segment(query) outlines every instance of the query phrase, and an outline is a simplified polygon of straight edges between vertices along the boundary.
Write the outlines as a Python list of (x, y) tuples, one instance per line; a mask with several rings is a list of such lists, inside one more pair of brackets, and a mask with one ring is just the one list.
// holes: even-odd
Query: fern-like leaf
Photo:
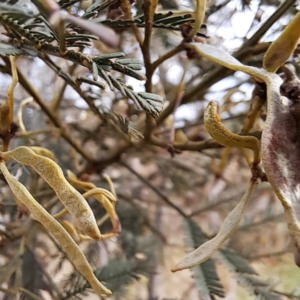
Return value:
[(25, 49), (20, 48), (9, 44), (1, 43), (0, 44), (0, 55), (4, 56), (8, 56), (12, 55), (13, 56), (18, 55), (22, 55), (37, 56), (38, 54), (35, 50)]
[[(195, 279), (202, 299), (211, 300), (215, 299), (215, 296), (224, 297), (223, 287), (217, 274), (213, 260), (210, 259), (198, 266), (192, 268), (193, 276)], [(188, 250), (193, 250), (197, 248), (207, 240), (201, 229), (194, 221), (190, 220), (184, 220), (183, 228), (186, 234), (185, 243)]]
[[(145, 260), (141, 260), (136, 258), (129, 260), (125, 261), (115, 260), (111, 260), (107, 265), (100, 269), (95, 270), (95, 274), (97, 278), (101, 281), (106, 283), (108, 287), (114, 291), (114, 295), (121, 292), (124, 293), (124, 288), (130, 284), (135, 280), (139, 280), (141, 275), (146, 275), (149, 273), (150, 269), (149, 263)], [(78, 275), (77, 276), (73, 276), (68, 279), (67, 278), (68, 286), (65, 292), (65, 297), (62, 299), (69, 299), (83, 294), (87, 292), (90, 287), (86, 280), (82, 276)]]
[[(154, 14), (153, 21), (153, 25), (152, 23), (153, 28), (165, 29), (177, 31), (181, 31), (181, 25), (187, 22), (194, 23), (195, 20), (191, 13), (185, 13), (181, 15), (177, 16), (174, 12), (170, 11), (163, 13), (158, 13)], [(144, 28), (145, 26), (145, 21), (143, 15), (139, 15), (132, 20), (111, 20), (107, 19), (107, 20), (94, 19), (95, 22), (99, 22), (112, 28), (128, 28), (133, 22), (137, 27)], [(197, 32), (196, 36), (200, 36), (205, 38), (207, 37), (203, 31), (207, 28), (204, 23), (201, 27), (201, 31)]]
[(251, 267), (249, 262), (243, 257), (238, 254), (232, 250), (227, 249), (223, 249), (218, 251), (216, 255), (221, 262), (232, 272), (236, 273), (237, 282), (242, 286), (246, 288), (250, 294), (257, 296), (257, 299), (264, 300), (278, 300), (282, 299), (270, 286), (267, 282), (261, 280), (256, 276), (257, 274), (253, 268)]

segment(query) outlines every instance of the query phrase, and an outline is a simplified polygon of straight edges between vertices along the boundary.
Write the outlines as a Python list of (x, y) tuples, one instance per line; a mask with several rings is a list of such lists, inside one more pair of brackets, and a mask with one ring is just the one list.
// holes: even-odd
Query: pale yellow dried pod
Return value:
[(276, 72), (278, 68), (284, 64), (289, 58), (293, 53), (298, 44), (300, 37), (300, 29), (299, 31), (300, 23), (300, 11), (294, 17), (288, 24), (279, 37), (274, 41), (272, 43), (265, 54), (263, 61), (263, 65), (264, 69), (270, 72)]
[(1, 153), (1, 156), (5, 159), (13, 159), (19, 163), (33, 168), (51, 187), (55, 192), (57, 196), (66, 208), (75, 219), (81, 231), (94, 239), (100, 239), (101, 235), (92, 211), (84, 197), (66, 180), (60, 167), (52, 160), (46, 157), (37, 154), (28, 147), (21, 146), (13, 150)]
[(29, 210), (34, 218), (39, 222), (55, 237), (62, 247), (67, 254), (70, 260), (74, 265), (77, 270), (84, 276), (91, 286), (94, 291), (99, 295), (103, 294), (107, 295), (111, 295), (113, 293), (108, 289), (97, 279), (83, 253), (79, 247), (69, 234), (60, 223), (56, 220), (35, 200), (25, 186), (24, 186), (10, 174), (5, 165), (3, 161), (0, 164), (0, 169), (2, 173), (7, 181), (13, 193)]
[(109, 186), (111, 192), (114, 196), (116, 199), (117, 202), (117, 198), (114, 186), (112, 181), (108, 174), (102, 174), (102, 176), (107, 182)]
[(211, 136), (220, 144), (226, 147), (233, 147), (246, 148), (251, 149), (254, 153), (254, 163), (257, 164), (260, 162), (260, 148), (259, 141), (256, 137), (250, 136), (241, 136), (233, 133), (226, 129), (222, 123), (220, 118), (217, 112), (218, 108), (216, 102), (210, 101), (205, 111), (204, 117), (204, 121), (205, 127)]
[(171, 272), (176, 272), (184, 269), (191, 268), (204, 262), (211, 258), (211, 257), (223, 244), (236, 230), (241, 220), (254, 187), (257, 181), (251, 181), (246, 192), (243, 197), (239, 203), (229, 214), (224, 221), (219, 232), (215, 237), (203, 244), (180, 260), (180, 261), (176, 266), (172, 268)]
[(70, 182), (74, 187), (83, 189), (83, 190), (87, 191), (83, 196), (86, 198), (93, 196), (104, 208), (109, 216), (113, 226), (113, 231), (118, 234), (121, 230), (121, 225), (117, 214), (114, 207), (117, 200), (115, 196), (112, 193), (105, 189), (101, 188), (97, 188), (93, 183), (81, 181), (77, 179), (77, 177), (71, 171), (67, 170), (67, 177)]
[(69, 181), (74, 187), (82, 189), (85, 191), (88, 191), (96, 188), (102, 191), (103, 194), (115, 205), (117, 200), (114, 194), (107, 190), (102, 188), (97, 188), (97, 186), (90, 182), (82, 181), (77, 179), (76, 175), (69, 170), (67, 170), (67, 177)]
[(56, 159), (54, 153), (48, 149), (41, 147), (35, 146), (31, 146), (30, 149), (32, 149), (36, 154), (44, 156), (54, 161), (56, 161)]
[(23, 110), (25, 106), (33, 101), (33, 99), (34, 98), (30, 97), (22, 101), (19, 107), (17, 115), (19, 127), (20, 127), (20, 131), (24, 133), (26, 133), (26, 128), (23, 121)]
[(113, 227), (114, 234), (115, 233), (120, 233), (121, 231), (121, 226), (118, 215), (117, 214), (114, 205), (110, 202), (105, 193), (103, 193), (103, 189), (99, 188), (95, 188), (90, 190), (83, 194), (83, 197), (87, 198), (92, 196), (103, 206), (111, 220)]
[(70, 235), (77, 244), (81, 242), (81, 239), (79, 235), (76, 230), (72, 224), (65, 220), (63, 220), (59, 221), (59, 222)]

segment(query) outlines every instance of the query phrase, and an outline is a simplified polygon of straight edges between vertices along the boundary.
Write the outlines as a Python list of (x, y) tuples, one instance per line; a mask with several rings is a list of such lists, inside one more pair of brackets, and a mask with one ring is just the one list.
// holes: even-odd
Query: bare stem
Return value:
[[(21, 72), (21, 71), (17, 69), (20, 84), (24, 87), (24, 88), (33, 98), (39, 105), (55, 126), (61, 130), (61, 136), (79, 153), (88, 161), (93, 161), (93, 158), (83, 149), (81, 147), (77, 142), (73, 140), (73, 139), (68, 132), (63, 126), (60, 121), (51, 111), (41, 98), (37, 92), (34, 88), (29, 82), (26, 78)], [(0, 65), (0, 70), (5, 73), (11, 74), (11, 69)]]

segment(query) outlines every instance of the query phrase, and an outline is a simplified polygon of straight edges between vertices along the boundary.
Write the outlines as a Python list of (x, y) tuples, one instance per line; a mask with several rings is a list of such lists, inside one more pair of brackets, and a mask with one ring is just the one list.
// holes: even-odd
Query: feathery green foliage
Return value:
[[(193, 273), (193, 278), (195, 278), (199, 290), (200, 296), (204, 299), (210, 299), (214, 300), (216, 296), (224, 297), (224, 292), (223, 287), (217, 274), (214, 262), (212, 259), (210, 259), (198, 266), (196, 266), (191, 269)], [(184, 220), (184, 230), (186, 234), (185, 238), (185, 242), (187, 249), (196, 249), (207, 240), (207, 239), (198, 225), (192, 220)]]
[(282, 299), (271, 286), (270, 284), (259, 279), (254, 275), (258, 275), (253, 268), (252, 268), (247, 260), (234, 251), (230, 249), (223, 249), (218, 252), (217, 257), (230, 271), (236, 273), (236, 278), (239, 284), (245, 287), (251, 295), (255, 295), (258, 299), (267, 300), (275, 299), (278, 300)]

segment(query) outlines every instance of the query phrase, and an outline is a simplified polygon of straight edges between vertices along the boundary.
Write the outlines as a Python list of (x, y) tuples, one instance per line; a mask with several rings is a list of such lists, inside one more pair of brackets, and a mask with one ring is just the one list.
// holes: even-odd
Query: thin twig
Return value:
[(32, 299), (35, 300), (42, 300), (44, 299), (40, 297), (31, 292), (24, 288), (19, 288), (18, 291), (17, 291), (13, 289), (8, 289), (1, 287), (0, 286), (0, 291), (6, 294), (10, 294), (16, 296), (18, 292), (20, 292), (27, 295), (28, 296)]
[(7, 91), (9, 104), (9, 112), (10, 116), (9, 117), (10, 123), (13, 122), (14, 108), (14, 90), (18, 82), (18, 75), (16, 71), (16, 57), (14, 56), (10, 56), (9, 59), (11, 68), (12, 78), (12, 82)]
[(214, 210), (217, 207), (225, 203), (228, 203), (234, 200), (236, 200), (236, 198), (240, 198), (239, 199), (243, 196), (244, 192), (242, 193), (240, 193), (237, 195), (229, 197), (217, 202), (211, 204), (199, 209), (192, 212), (189, 216), (190, 217), (192, 217), (198, 214), (199, 214), (210, 211)]
[(153, 18), (156, 6), (157, 6), (157, 0), (145, 0), (143, 6), (145, 22), (145, 35), (143, 44), (141, 48), (143, 55), (145, 68), (146, 70), (146, 74), (147, 80), (145, 84), (146, 92), (151, 92), (152, 90), (152, 78), (153, 72), (151, 63), (150, 50), (151, 44), (152, 26)]
[[(240, 49), (233, 54), (234, 57), (243, 62), (249, 57), (249, 50), (257, 44), (260, 39), (279, 18), (295, 3), (295, 0), (287, 0), (282, 3), (278, 8), (262, 26), (249, 40), (244, 43)], [(228, 70), (223, 67), (218, 67), (209, 75), (204, 78), (200, 84), (194, 87), (189, 91), (188, 91), (183, 99), (182, 103), (187, 103), (192, 101), (193, 97), (196, 97), (209, 87), (223, 78), (233, 73), (232, 70), (224, 75), (224, 71)]]
[[(24, 88), (34, 99), (39, 105), (55, 126), (61, 130), (61, 136), (79, 153), (88, 161), (93, 161), (93, 158), (83, 149), (81, 147), (78, 143), (73, 140), (73, 139), (62, 125), (59, 119), (56, 118), (56, 117), (46, 105), (34, 88), (29, 82), (26, 78), (21, 72), (22, 71), (18, 70), (18, 75), (20, 84), (24, 87)], [(10, 68), (5, 67), (0, 65), (0, 69), (2, 72), (10, 74)]]
[(245, 231), (249, 230), (249, 229), (257, 226), (264, 225), (265, 223), (278, 221), (282, 219), (283, 221), (284, 215), (285, 217), (284, 213), (281, 213), (277, 215), (268, 216), (268, 217), (261, 220), (257, 222), (247, 224), (239, 227), (237, 231)]
[[(181, 101), (184, 94), (184, 92), (182, 92), (182, 88), (180, 88), (181, 87), (183, 86), (183, 81), (184, 75), (180, 84), (179, 87), (178, 85), (179, 89), (178, 90), (176, 94), (177, 94), (175, 100), (175, 106), (173, 112), (173, 114), (174, 118), (173, 118), (170, 130), (169, 141), (169, 145), (172, 146), (173, 146), (175, 135), (175, 115), (174, 117), (176, 110), (180, 104)], [(178, 91), (179, 91), (181, 92), (178, 93)]]
[(123, 195), (118, 195), (125, 201), (129, 203), (130, 203), (130, 205), (139, 212), (139, 215), (142, 215), (144, 223), (150, 230), (160, 238), (163, 243), (167, 243), (167, 239), (162, 232), (159, 231), (156, 227), (152, 225), (148, 217), (147, 216), (142, 214), (141, 211), (140, 207), (133, 202), (132, 199), (130, 199), (126, 197)]
[(199, 29), (200, 29), (205, 17), (206, 5), (206, 0), (196, 0), (195, 19), (195, 23), (193, 24), (193, 28), (191, 32), (190, 33), (189, 38), (193, 38), (197, 33)]
[(127, 169), (133, 174), (140, 180), (157, 194), (161, 199), (174, 209), (183, 217), (186, 219), (188, 218), (187, 214), (185, 214), (183, 210), (176, 205), (165, 195), (159, 190), (154, 186), (146, 179), (137, 172), (126, 163), (122, 161), (119, 161), (118, 163)]
[[(279, 18), (294, 4), (295, 0), (287, 0), (282, 3), (278, 8), (262, 26), (251, 38), (242, 45), (240, 49), (233, 54), (233, 56), (242, 62), (244, 62), (248, 59), (253, 56), (253, 51), (258, 54), (256, 50), (258, 46), (261, 53), (266, 51), (268, 47), (264, 50), (265, 44), (263, 44), (263, 48), (260, 47), (260, 45), (255, 46), (260, 39)], [(203, 79), (198, 85), (194, 86), (188, 91), (186, 93), (182, 101), (182, 105), (193, 101), (198, 98), (211, 86), (222, 79), (223, 79), (232, 74), (234, 72), (223, 67), (217, 67), (205, 77)], [(160, 124), (172, 111), (173, 109), (170, 104), (160, 115), (160, 116), (157, 120), (157, 124)]]
[[(189, 141), (185, 143), (174, 143), (174, 148), (179, 150), (186, 151), (201, 151), (207, 149), (211, 149), (220, 148), (224, 147), (215, 141), (216, 140), (210, 139), (206, 139), (208, 140), (196, 142), (190, 141)], [(164, 141), (159, 139), (156, 137), (152, 135), (149, 141), (151, 144), (164, 148), (168, 149), (168, 143)], [(252, 136), (256, 136), (259, 140), (261, 136), (261, 132), (251, 132), (253, 133), (247, 135)]]
[[(80, 86), (75, 83), (71, 81), (67, 81), (66, 76), (62, 78), (67, 82), (65, 83), (69, 84), (88, 105), (92, 112), (99, 116), (100, 119), (107, 122), (115, 131), (121, 138), (128, 142), (130, 142), (130, 138), (113, 122), (109, 119), (104, 119), (103, 116), (97, 108), (94, 103), (92, 99), (88, 96), (81, 90)], [(60, 76), (65, 72), (61, 70), (61, 68), (54, 63), (49, 56), (44, 55), (43, 57), (40, 57), (46, 64)], [(55, 111), (52, 112), (55, 113)]]
[[(131, 11), (131, 5), (129, 0), (122, 0), (121, 3), (121, 7), (125, 15), (126, 20), (133, 20), (132, 14)], [(138, 28), (135, 23), (131, 23), (130, 26), (138, 43), (140, 43), (139, 44), (141, 48), (143, 43), (142, 39), (141, 34)]]
[[(63, 95), (68, 84), (68, 83), (65, 79), (63, 83), (63, 84), (59, 92), (55, 93), (55, 94), (51, 102), (50, 106), (52, 111), (55, 113), (57, 112), (61, 102), (62, 102), (63, 98)], [(75, 63), (73, 63), (72, 67), (71, 65), (68, 72), (71, 77), (73, 73), (77, 67), (77, 64)]]
[(264, 258), (268, 258), (277, 256), (281, 256), (291, 251), (289, 249), (285, 249), (280, 251), (275, 252), (271, 252), (257, 255), (254, 255), (246, 258), (250, 261), (252, 261), (259, 260)]
[(151, 70), (153, 74), (154, 72), (157, 68), (159, 66), (168, 59), (172, 57), (180, 52), (184, 50), (185, 47), (183, 43), (180, 43), (180, 44), (166, 53), (160, 57), (155, 61), (152, 63)]
[(55, 283), (52, 279), (50, 275), (48, 273), (40, 263), (36, 257), (34, 252), (33, 252), (29, 246), (28, 244), (26, 247), (27, 249), (31, 254), (35, 262), (35, 263), (40, 270), (45, 276), (47, 279), (49, 284), (53, 289), (56, 293), (58, 297), (58, 299), (62, 299), (63, 297), (62, 293), (60, 291)]

